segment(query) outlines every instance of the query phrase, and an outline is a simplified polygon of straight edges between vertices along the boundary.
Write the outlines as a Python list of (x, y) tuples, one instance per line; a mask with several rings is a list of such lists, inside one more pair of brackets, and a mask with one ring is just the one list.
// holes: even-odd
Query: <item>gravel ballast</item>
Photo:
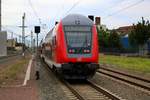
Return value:
[(68, 99), (65, 95), (65, 94), (62, 89), (61, 86), (61, 84), (56, 77), (52, 72), (47, 70), (42, 62), (38, 62), (39, 67), (40, 66), (39, 68), (40, 78), (38, 81), (37, 79), (39, 90), (40, 99), (43, 100), (68, 100)]
[(135, 87), (132, 87), (128, 85), (114, 80), (108, 77), (106, 77), (98, 73), (96, 73), (96, 75), (91, 80), (102, 87), (110, 91), (111, 92), (112, 92), (117, 95), (127, 100), (150, 100), (150, 94), (146, 93), (142, 91), (141, 91)]

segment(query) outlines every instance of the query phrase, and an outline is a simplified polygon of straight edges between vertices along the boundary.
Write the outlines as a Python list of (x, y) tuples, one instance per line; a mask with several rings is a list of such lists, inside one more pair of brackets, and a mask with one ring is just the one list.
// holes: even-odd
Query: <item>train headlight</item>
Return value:
[(85, 49), (83, 52), (86, 53), (90, 53), (90, 50)]
[(72, 53), (72, 50), (70, 48), (69, 53)]
[(70, 49), (69, 52), (70, 53), (75, 53), (75, 50), (74, 49)]
[(87, 53), (90, 53), (90, 50), (86, 50)]
[(86, 53), (86, 50), (84, 50), (84, 53)]

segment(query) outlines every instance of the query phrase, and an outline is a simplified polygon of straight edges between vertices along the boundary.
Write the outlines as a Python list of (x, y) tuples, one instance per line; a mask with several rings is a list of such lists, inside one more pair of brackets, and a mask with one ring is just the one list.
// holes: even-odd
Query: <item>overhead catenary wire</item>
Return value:
[(75, 7), (79, 5), (82, 0), (78, 0), (78, 1), (74, 3), (71, 7), (72, 8), (70, 8), (64, 13), (64, 17), (65, 16), (72, 11)]
[(129, 0), (122, 0), (120, 1), (114, 5), (110, 5), (112, 6), (106, 8), (106, 9), (101, 11), (101, 13), (106, 13), (106, 11), (110, 11), (109, 10), (114, 8), (118, 6), (124, 2)]
[(105, 17), (102, 19), (106, 19), (113, 16), (117, 14), (130, 8), (134, 7), (143, 2), (145, 1), (143, 0), (141, 0), (137, 2), (128, 6), (121, 9)]
[[(45, 29), (43, 28), (44, 26), (45, 25), (47, 24), (42, 23), (42, 20), (39, 16), (34, 6), (33, 7), (33, 2), (32, 4), (31, 0), (28, 0), (30, 6), (33, 11), (34, 15), (36, 16), (38, 20), (40, 25), (43, 26), (43, 27), (41, 28)], [(31, 25), (31, 27), (34, 26), (36, 25)], [(44, 29), (44, 31), (45, 31), (45, 30)]]
[(31, 0), (28, 0), (30, 6), (33, 11), (34, 15), (36, 16), (40, 24), (42, 24), (41, 18), (39, 16), (32, 3)]
[[(42, 20), (39, 16), (31, 0), (28, 0), (30, 6), (35, 16), (35, 18), (36, 16), (38, 20), (42, 30), (44, 33), (48, 33), (45, 31), (45, 28), (46, 24), (42, 22)], [(44, 34), (40, 34), (38, 35), (42, 35)], [(34, 26), (36, 26), (35, 24)], [(40, 41), (40, 40), (39, 39), (39, 41)]]
[(63, 2), (61, 6), (61, 9), (58, 9), (54, 17), (55, 21), (56, 19), (56, 17), (59, 16), (64, 9), (65, 0), (63, 0)]
[(122, 0), (120, 1), (116, 4), (109, 7), (109, 9), (111, 9), (121, 4), (126, 1), (129, 1), (127, 0)]

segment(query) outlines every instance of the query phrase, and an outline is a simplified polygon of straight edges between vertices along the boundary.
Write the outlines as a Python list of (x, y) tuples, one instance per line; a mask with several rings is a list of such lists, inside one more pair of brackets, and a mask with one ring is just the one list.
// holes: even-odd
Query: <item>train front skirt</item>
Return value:
[(61, 67), (57, 69), (57, 71), (63, 78), (68, 79), (87, 79), (92, 78), (95, 74), (98, 68), (99, 68), (99, 64), (93, 63), (68, 63), (66, 64), (62, 64), (62, 65)]

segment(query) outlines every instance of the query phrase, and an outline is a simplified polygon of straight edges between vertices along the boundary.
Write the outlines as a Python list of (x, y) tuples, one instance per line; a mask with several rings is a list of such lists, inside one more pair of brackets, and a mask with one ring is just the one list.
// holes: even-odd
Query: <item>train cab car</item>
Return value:
[(98, 60), (99, 51), (98, 50), (98, 39), (97, 34), (96, 27), (93, 23), (93, 21), (86, 17), (78, 14), (71, 14), (62, 19), (47, 35), (45, 38), (44, 42), (42, 45), (42, 56), (47, 64), (54, 70), (55, 70), (59, 73), (66, 79), (86, 79), (90, 78), (94, 75), (96, 71), (99, 67)]

